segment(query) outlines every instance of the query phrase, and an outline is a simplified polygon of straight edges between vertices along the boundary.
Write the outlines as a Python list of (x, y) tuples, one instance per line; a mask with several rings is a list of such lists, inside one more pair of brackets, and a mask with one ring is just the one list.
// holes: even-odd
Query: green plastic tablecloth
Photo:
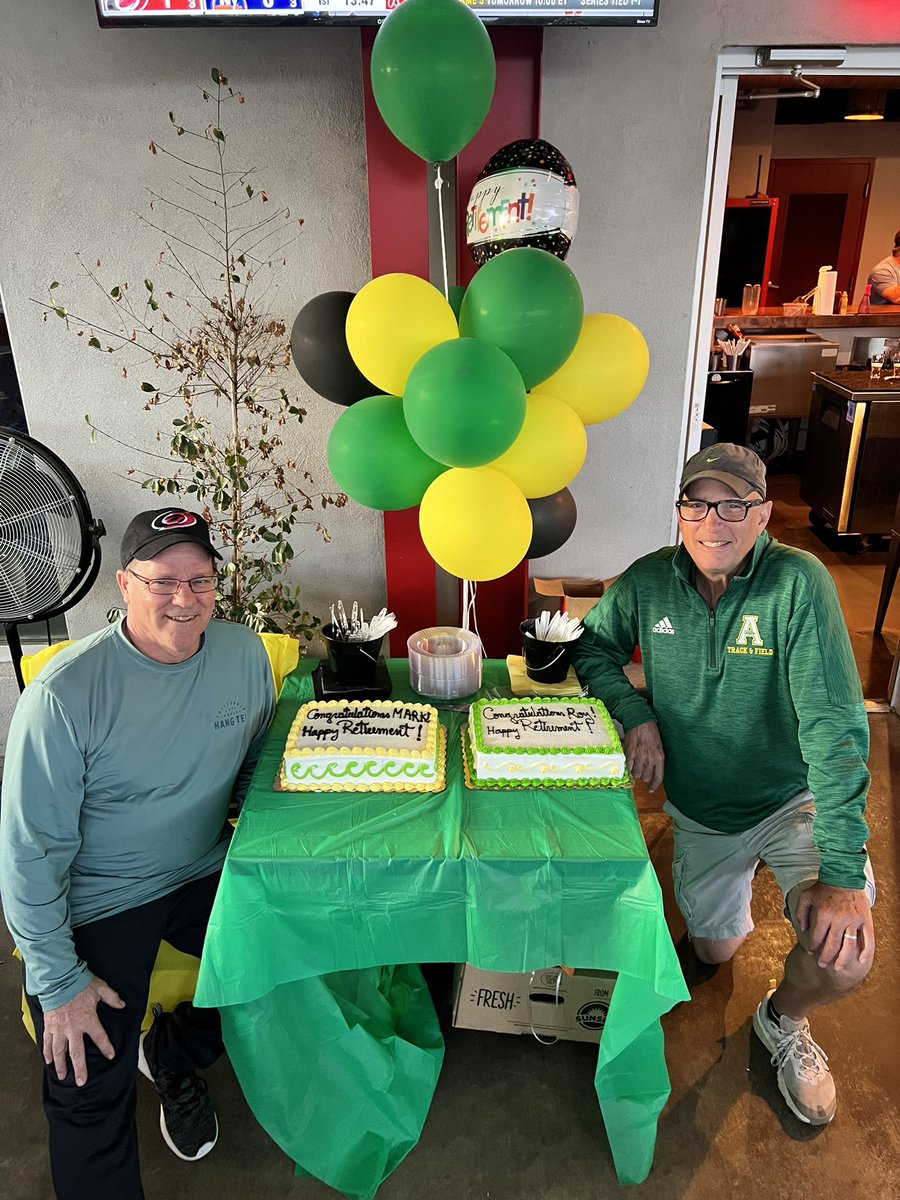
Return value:
[[(296, 1163), (298, 1173), (312, 1175), (355, 1200), (368, 1200), (419, 1139), (440, 1071), (444, 1042), (418, 965), (423, 962), (467, 962), (484, 969), (513, 972), (559, 964), (619, 972), (598, 1053), (596, 1091), (620, 1182), (638, 1183), (652, 1165), (658, 1115), (670, 1091), (659, 1018), (676, 1003), (689, 998), (664, 919), (659, 885), (651, 865), (629, 790), (468, 790), (463, 781), (459, 742), (463, 713), (441, 711), (448, 738), (446, 790), (438, 794), (336, 794), (278, 792), (272, 789), (291, 722), (300, 704), (312, 697), (311, 663), (302, 663), (287, 680), (229, 850), (205, 942), (195, 1003), (221, 1008), (225, 1043), (250, 1107), (264, 1128)], [(394, 699), (421, 699), (410, 689), (406, 660), (389, 660)], [(509, 689), (505, 663), (487, 661), (482, 688)]]

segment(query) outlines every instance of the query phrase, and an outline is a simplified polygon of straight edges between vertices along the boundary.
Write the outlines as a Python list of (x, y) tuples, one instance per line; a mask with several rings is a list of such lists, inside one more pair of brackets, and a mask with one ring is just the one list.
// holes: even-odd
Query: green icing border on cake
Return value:
[(376, 761), (351, 764), (339, 760), (312, 768), (309, 764), (294, 761), (285, 764), (285, 776), (293, 782), (304, 782), (308, 779), (319, 781), (337, 780), (335, 781), (358, 780), (368, 776), (376, 782), (382, 779), (393, 781), (405, 778), (412, 779), (434, 773), (434, 763), (418, 761), (389, 764)]
[(622, 780), (593, 779), (571, 780), (549, 780), (536, 778), (512, 781), (498, 780), (485, 781), (477, 778), (470, 740), (467, 729), (464, 725), (460, 730), (461, 746), (465, 784), (471, 790), (521, 790), (550, 789), (586, 789), (598, 790), (631, 789), (633, 782), (626, 765)]
[(487, 747), (483, 741), (483, 732), (477, 719), (484, 707), (512, 706), (517, 708), (530, 707), (542, 704), (561, 704), (587, 706), (595, 711), (610, 739), (609, 745), (602, 747), (591, 746), (579, 747), (552, 747), (553, 754), (580, 755), (606, 752), (615, 753), (624, 753), (622, 745), (608, 712), (602, 702), (592, 697), (530, 697), (526, 699), (521, 698), (492, 700), (484, 698), (475, 701), (472, 708), (476, 747), (479, 753), (490, 755), (496, 754), (533, 756), (542, 753), (531, 748), (505, 745), (497, 748)]

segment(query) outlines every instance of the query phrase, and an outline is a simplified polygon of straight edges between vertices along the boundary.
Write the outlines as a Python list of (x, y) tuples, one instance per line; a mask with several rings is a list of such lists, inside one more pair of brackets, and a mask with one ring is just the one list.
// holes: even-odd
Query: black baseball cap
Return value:
[(733, 490), (738, 497), (743, 498), (755, 490), (765, 499), (766, 495), (766, 473), (765, 464), (756, 452), (746, 447), (731, 443), (717, 443), (702, 449), (688, 460), (681, 475), (680, 494), (694, 481), (704, 478), (718, 480)]
[(222, 559), (211, 543), (209, 525), (201, 515), (181, 508), (166, 508), (141, 512), (131, 520), (122, 539), (120, 551), (121, 564), (124, 569), (135, 558), (150, 559), (172, 545), (189, 542), (197, 544), (215, 559)]

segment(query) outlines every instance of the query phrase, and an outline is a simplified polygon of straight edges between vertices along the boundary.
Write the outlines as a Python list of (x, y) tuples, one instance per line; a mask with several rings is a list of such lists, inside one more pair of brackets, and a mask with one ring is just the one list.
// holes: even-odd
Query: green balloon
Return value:
[(449, 285), (447, 299), (457, 319), (457, 324), (459, 321), (462, 303), (467, 289), (463, 286), (455, 285)]
[(413, 440), (404, 421), (402, 399), (396, 396), (378, 395), (358, 401), (338, 417), (330, 434), (327, 453), (329, 469), (340, 487), (352, 498), (364, 506), (385, 511), (400, 510), (418, 505), (428, 487), (447, 468), (426, 456)]
[(524, 247), (509, 250), (491, 259), (478, 270), (468, 286), (461, 309), (460, 328), (462, 336), (491, 342), (505, 352), (516, 365), (529, 389), (548, 378), (567, 360), (579, 338), (584, 317), (583, 295), (577, 280), (570, 268), (553, 254), (536, 248)]
[(491, 462), (512, 445), (524, 423), (526, 409), (525, 388), (520, 374), (508, 356), (490, 343), (460, 338), (439, 344), (422, 355), (410, 372), (404, 393), (403, 412), (411, 435), (422, 451), (431, 458), (453, 467), (476, 467)]
[(396, 138), (422, 159), (439, 163), (451, 159), (468, 143), (481, 126), (490, 106), (495, 84), (495, 62), (491, 41), (480, 19), (460, 0), (406, 0), (385, 19), (374, 41), (371, 59), (371, 79), (375, 101), (385, 122)]

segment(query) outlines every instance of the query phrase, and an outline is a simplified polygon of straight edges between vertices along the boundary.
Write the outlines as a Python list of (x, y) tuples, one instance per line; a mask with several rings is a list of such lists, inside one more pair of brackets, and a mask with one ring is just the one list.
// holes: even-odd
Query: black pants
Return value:
[[(159, 899), (114, 916), (73, 929), (75, 950), (94, 975), (106, 981), (126, 1003), (122, 1010), (99, 1004), (97, 1013), (116, 1052), (110, 1061), (85, 1037), (88, 1080), (77, 1088), (70, 1064), (65, 1080), (58, 1080), (54, 1066), (44, 1065), (43, 1104), (48, 1121), (51, 1171), (58, 1200), (143, 1200), (135, 1120), (137, 1063), (140, 1028), (147, 1005), (150, 977), (161, 940), (165, 939), (179, 950), (199, 957), (219, 877), (217, 873), (184, 885)], [(167, 1070), (186, 1072), (212, 1065), (223, 1051), (218, 1010), (179, 1003), (159, 1042), (160, 1060)], [(42, 1055), (43, 1015), (37, 999), (27, 996), (35, 1027), (37, 1048)]]

